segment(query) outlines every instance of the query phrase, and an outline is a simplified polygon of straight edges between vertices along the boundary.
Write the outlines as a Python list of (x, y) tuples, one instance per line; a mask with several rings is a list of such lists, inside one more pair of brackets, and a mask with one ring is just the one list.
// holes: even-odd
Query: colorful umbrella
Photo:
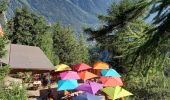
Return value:
[(101, 70), (102, 77), (103, 76), (111, 76), (122, 77), (120, 75), (116, 70), (112, 69), (105, 69)]
[(93, 67), (95, 69), (109, 69), (109, 65), (108, 64), (104, 62), (99, 61), (95, 63)]
[(124, 89), (119, 86), (115, 86), (117, 87), (107, 87), (102, 89), (102, 91), (112, 98), (114, 100), (119, 98), (128, 96), (133, 95), (133, 94)]
[(102, 83), (105, 87), (112, 86), (123, 86), (123, 83), (121, 79), (119, 78), (121, 77), (109, 77), (101, 76), (100, 79), (102, 82)]
[(55, 69), (56, 72), (61, 71), (71, 70), (71, 69), (68, 65), (62, 64), (55, 66), (56, 70)]
[(88, 82), (86, 82), (78, 87), (77, 86), (76, 90), (83, 91), (93, 94), (96, 94), (98, 90), (101, 90), (99, 89), (103, 88), (103, 84), (101, 84), (94, 82), (86, 81)]
[(62, 80), (75, 79), (75, 80), (80, 79), (80, 78), (77, 72), (73, 71), (67, 71), (60, 73), (60, 76)]
[(79, 75), (82, 80), (86, 80), (91, 79), (97, 77), (98, 77), (98, 76), (92, 73), (87, 71), (82, 71), (84, 72), (80, 72)]
[(78, 86), (77, 80), (59, 80), (58, 83), (58, 87), (57, 91), (66, 90), (71, 90), (77, 88)]
[(83, 63), (81, 64), (77, 64), (72, 67), (74, 67), (76, 71), (80, 71), (90, 69), (92, 68), (88, 65)]
[(101, 100), (101, 98), (97, 96), (90, 94), (86, 92), (83, 93), (78, 96), (71, 98), (74, 100)]

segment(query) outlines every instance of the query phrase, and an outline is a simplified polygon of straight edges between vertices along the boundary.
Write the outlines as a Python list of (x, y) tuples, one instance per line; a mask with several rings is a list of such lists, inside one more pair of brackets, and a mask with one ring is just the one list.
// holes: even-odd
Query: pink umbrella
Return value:
[(103, 85), (95, 82), (87, 81), (87, 82), (83, 84), (76, 88), (76, 90), (83, 91), (93, 94), (96, 94), (102, 87), (103, 89)]
[(76, 71), (80, 71), (90, 69), (92, 68), (88, 65), (84, 63), (80, 63), (82, 64), (77, 64), (73, 66)]
[(67, 71), (60, 73), (60, 76), (62, 80), (75, 79), (75, 80), (80, 79), (80, 78), (77, 72), (73, 71)]

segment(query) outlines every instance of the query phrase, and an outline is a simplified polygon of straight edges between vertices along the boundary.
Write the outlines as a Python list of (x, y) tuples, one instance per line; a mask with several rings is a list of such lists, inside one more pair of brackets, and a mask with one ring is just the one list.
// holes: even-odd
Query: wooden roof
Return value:
[(11, 67), (11, 69), (17, 69), (34, 70), (54, 70), (54, 66), (44, 53), (39, 47), (31, 46), (22, 45), (16, 44), (9, 44), (7, 47), (7, 53), (6, 57), (5, 57), (1, 59), (0, 60), (2, 62), (6, 64), (9, 64)]

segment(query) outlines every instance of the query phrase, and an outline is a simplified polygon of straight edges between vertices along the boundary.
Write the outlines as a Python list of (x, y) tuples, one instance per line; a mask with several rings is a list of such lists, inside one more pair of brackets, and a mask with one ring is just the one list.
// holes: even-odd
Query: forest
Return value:
[[(86, 63), (90, 65), (100, 60), (108, 63), (121, 74), (125, 85), (126, 89), (130, 90), (134, 95), (125, 99), (130, 100), (170, 100), (170, 84), (169, 86), (170, 78), (170, 52), (169, 54), (170, 46), (169, 44), (170, 40), (170, 0), (118, 0), (113, 0), (113, 2), (107, 11), (107, 15), (100, 15), (96, 16), (100, 21), (98, 27), (87, 26), (82, 29), (83, 31), (77, 36), (74, 29), (59, 22), (55, 22), (53, 25), (48, 25), (43, 16), (41, 16), (31, 12), (27, 7), (19, 8), (16, 9), (16, 13), (14, 17), (6, 22), (3, 16), (3, 12), (7, 10), (8, 4), (8, 0), (2, 0), (0, 3), (0, 23), (4, 33), (2, 37), (0, 33), (0, 58), (6, 55), (5, 45), (9, 43), (27, 45), (32, 46), (36, 46), (40, 47), (54, 65), (59, 65), (57, 64), (63, 63), (71, 66), (78, 63)], [(7, 90), (3, 83), (3, 79), (9, 74), (10, 70), (9, 65), (4, 65), (0, 70), (0, 99), (5, 100), (12, 100), (8, 96), (12, 96), (14, 100), (27, 100), (26, 90), (25, 87), (19, 88), (16, 84), (12, 84), (12, 88)], [(150, 18), (150, 21), (146, 20)]]

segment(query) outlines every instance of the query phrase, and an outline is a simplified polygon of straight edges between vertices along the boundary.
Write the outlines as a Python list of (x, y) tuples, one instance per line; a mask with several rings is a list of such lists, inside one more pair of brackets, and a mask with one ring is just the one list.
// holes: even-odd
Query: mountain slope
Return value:
[(15, 9), (19, 7), (27, 6), (31, 11), (37, 14), (44, 16), (48, 23), (53, 23), (57, 21), (61, 21), (64, 25), (68, 25), (73, 27), (74, 28), (78, 31), (80, 31), (82, 26), (87, 25), (94, 25), (98, 22), (97, 15), (98, 14), (105, 14), (107, 9), (109, 6), (112, 0), (9, 0), (9, 8), (7, 12), (9, 16), (7, 17), (9, 18), (13, 17), (15, 13)]

